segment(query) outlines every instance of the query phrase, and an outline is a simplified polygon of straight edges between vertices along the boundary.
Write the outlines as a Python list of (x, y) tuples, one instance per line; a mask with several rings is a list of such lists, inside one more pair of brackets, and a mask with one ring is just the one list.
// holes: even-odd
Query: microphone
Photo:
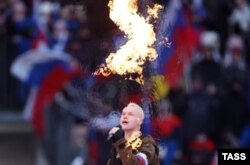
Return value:
[(108, 141), (112, 138), (114, 134), (109, 134), (107, 138)]
[(116, 132), (108, 135), (107, 139), (108, 141), (112, 139), (113, 135), (121, 129), (121, 128), (120, 124), (119, 126), (115, 126), (119, 128)]

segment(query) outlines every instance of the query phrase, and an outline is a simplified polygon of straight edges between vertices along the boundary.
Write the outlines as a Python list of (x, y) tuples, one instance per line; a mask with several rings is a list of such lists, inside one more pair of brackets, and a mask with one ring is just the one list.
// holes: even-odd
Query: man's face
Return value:
[(133, 131), (139, 128), (140, 128), (141, 120), (137, 111), (137, 110), (130, 107), (125, 107), (127, 108), (123, 109), (121, 116), (120, 123), (121, 126), (124, 131)]

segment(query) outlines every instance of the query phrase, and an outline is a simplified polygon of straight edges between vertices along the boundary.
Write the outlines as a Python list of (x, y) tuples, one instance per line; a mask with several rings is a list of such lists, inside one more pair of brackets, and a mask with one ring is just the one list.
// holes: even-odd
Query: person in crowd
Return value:
[(49, 44), (51, 48), (52, 49), (56, 51), (62, 52), (60, 51), (65, 51), (66, 48), (70, 37), (70, 34), (67, 28), (67, 24), (66, 24), (65, 20), (59, 20), (57, 21), (56, 21), (53, 27), (53, 35), (51, 39), (50, 40)]
[(129, 165), (133, 164), (136, 165), (144, 164), (153, 165), (159, 165), (159, 153), (156, 143), (152, 137), (148, 135), (143, 135), (140, 130), (144, 117), (144, 113), (141, 107), (134, 103), (129, 103), (123, 110), (120, 120), (120, 124), (121, 128), (117, 127), (112, 128), (109, 132), (109, 135), (111, 142), (112, 140), (113, 148), (111, 157), (107, 163), (109, 165), (120, 165), (118, 164)]
[(192, 65), (191, 70), (191, 77), (199, 76), (202, 80), (204, 83), (204, 87), (207, 88), (212, 88), (216, 91), (218, 87), (218, 83), (221, 75), (221, 67), (219, 62), (220, 60), (219, 47), (220, 43), (219, 41), (219, 37), (217, 33), (213, 31), (206, 31), (201, 34), (200, 39), (201, 49), (200, 54), (199, 54), (194, 58), (196, 58), (196, 62)]
[(9, 36), (10, 42), (16, 49), (15, 56), (16, 56), (23, 53), (27, 51), (31, 48), (32, 44), (32, 41), (35, 37), (35, 32), (36, 30), (35, 23), (31, 17), (29, 16), (28, 11), (27, 5), (21, 1), (18, 2), (14, 3), (13, 3), (11, 7), (11, 12), (10, 17), (7, 18), (7, 25), (6, 23), (7, 29), (7, 33)]
[(159, 142), (161, 164), (164, 165), (173, 164), (175, 157), (180, 145), (179, 136), (180, 131), (182, 124), (182, 122), (180, 118), (175, 114), (174, 113), (171, 103), (166, 99), (162, 99), (157, 105), (157, 110), (158, 108), (159, 112), (158, 116), (153, 118), (152, 120), (152, 124), (153, 136), (160, 140), (160, 144)]
[(231, 27), (231, 31), (236, 32), (238, 32), (242, 34), (247, 34), (249, 32), (250, 24), (250, 9), (249, 5), (246, 0), (234, 0), (235, 4), (235, 6), (233, 10), (231, 15), (230, 16), (228, 22), (229, 20), (229, 26)]
[[(227, 48), (224, 56), (223, 63), (223, 67), (227, 69), (231, 70), (234, 68), (240, 71), (246, 71), (246, 64), (244, 52), (244, 42), (241, 36), (234, 34), (233, 34), (229, 36), (227, 43)], [(230, 75), (229, 73), (228, 75)]]
[(204, 133), (202, 132), (198, 133), (196, 135), (188, 144), (187, 160), (188, 164), (197, 165), (210, 165), (210, 164), (215, 152), (215, 142)]
[(202, 132), (203, 132), (210, 136), (215, 137), (217, 136), (218, 128), (218, 124), (219, 110), (220, 106), (217, 99), (206, 91), (205, 89), (204, 91), (204, 82), (201, 77), (197, 76), (193, 78), (192, 83), (192, 94), (191, 92), (188, 96), (187, 112), (186, 110), (183, 120), (183, 132), (182, 130), (183, 135), (182, 135), (184, 142), (185, 143), (193, 138), (197, 133)]
[(223, 103), (222, 101), (223, 106), (222, 111), (223, 109), (223, 117), (224, 119), (222, 125), (220, 127), (233, 132), (234, 136), (239, 137), (240, 133), (245, 125), (247, 121), (248, 114), (249, 114), (248, 110), (247, 95), (248, 84), (247, 67), (245, 59), (244, 50), (244, 46), (243, 39), (238, 35), (231, 35), (228, 39), (226, 53), (224, 57), (224, 66), (223, 71), (224, 73), (222, 78), (223, 80), (223, 85), (224, 89), (223, 96)]

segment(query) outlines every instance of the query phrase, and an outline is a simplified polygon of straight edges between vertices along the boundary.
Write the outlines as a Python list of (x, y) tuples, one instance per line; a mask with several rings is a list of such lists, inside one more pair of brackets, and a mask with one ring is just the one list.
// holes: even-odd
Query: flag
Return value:
[(165, 97), (169, 92), (169, 87), (167, 82), (166, 81), (165, 77), (161, 75), (153, 75), (155, 76), (151, 76), (150, 79), (152, 82), (152, 99), (156, 101), (161, 99)]
[(81, 74), (81, 72), (78, 66), (74, 60), (68, 55), (64, 53), (60, 52), (54, 52), (47, 49), (40, 50), (32, 50), (22, 55), (19, 55), (14, 61), (11, 67), (11, 74), (21, 81), (30, 85), (31, 89), (30, 95), (27, 101), (24, 113), (26, 117), (31, 120), (33, 128), (37, 135), (42, 136), (44, 131), (44, 113), (43, 111), (46, 107), (52, 101), (54, 96), (58, 92), (71, 80)]
[(195, 50), (198, 46), (199, 31), (197, 27), (192, 23), (190, 13), (184, 9), (180, 3), (176, 3), (179, 1), (173, 1), (174, 6), (170, 4), (169, 11), (165, 13), (170, 20), (169, 22), (164, 24), (164, 30), (169, 32), (160, 33), (163, 34), (169, 33), (169, 37), (168, 40), (171, 46), (159, 49), (159, 56), (158, 61), (159, 65), (158, 72), (166, 77), (167, 81), (171, 87), (177, 84), (182, 76), (185, 65), (190, 61)]

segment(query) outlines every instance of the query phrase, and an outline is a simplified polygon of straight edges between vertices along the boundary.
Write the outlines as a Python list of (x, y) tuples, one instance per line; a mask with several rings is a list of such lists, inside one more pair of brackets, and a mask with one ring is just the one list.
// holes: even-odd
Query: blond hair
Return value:
[(137, 111), (139, 113), (137, 113), (139, 118), (140, 118), (141, 121), (145, 120), (144, 119), (144, 112), (142, 108), (142, 107), (137, 104), (133, 102), (131, 102), (123, 109), (130, 108), (131, 108)]

